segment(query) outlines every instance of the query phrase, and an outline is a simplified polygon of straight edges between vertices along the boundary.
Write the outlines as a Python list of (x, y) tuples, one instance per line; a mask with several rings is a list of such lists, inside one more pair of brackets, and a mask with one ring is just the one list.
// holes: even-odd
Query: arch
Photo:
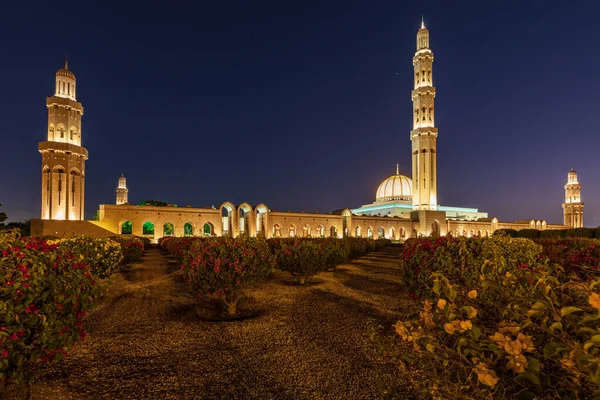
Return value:
[(194, 227), (192, 223), (191, 222), (188, 222), (184, 223), (184, 236), (193, 236), (194, 234)]
[(288, 236), (291, 237), (295, 237), (296, 235), (296, 226), (293, 224), (291, 224), (288, 229)]
[(54, 140), (54, 136), (55, 132), (54, 128), (54, 124), (50, 123), (48, 127), (48, 136), (49, 140)]
[(433, 221), (432, 226), (432, 231), (431, 235), (435, 237), (439, 237), (441, 232), (439, 219), (438, 221), (437, 219)]
[(485, 237), (488, 238), (490, 237), (490, 232), (491, 231), (487, 230), (486, 231)]
[(337, 238), (338, 234), (337, 236), (337, 227), (334, 225), (333, 224), (330, 228), (330, 237), (332, 237)]
[(154, 236), (155, 226), (153, 222), (149, 221), (145, 221), (142, 225), (142, 235), (147, 236)]
[(370, 225), (367, 229), (367, 238), (368, 238), (372, 239), (373, 237), (373, 229)]
[(318, 225), (317, 227), (317, 231), (318, 237), (324, 237), (324, 226), (322, 225)]
[(208, 222), (206, 222), (203, 226), (203, 235), (206, 236), (213, 236), (214, 234), (214, 227), (212, 223)]
[(474, 230), (471, 230), (469, 233), (468, 237), (472, 237), (476, 235), (475, 234)]
[(349, 209), (344, 209), (342, 212), (342, 217), (350, 217), (352, 214)]
[(119, 233), (122, 234), (132, 234), (132, 225), (131, 221), (127, 220), (123, 220), (119, 225)]
[(65, 139), (65, 135), (66, 129), (64, 125), (62, 124), (58, 124), (56, 128), (55, 135), (55, 140), (60, 141), (64, 141)]
[(536, 221), (536, 228), (537, 230), (541, 230), (542, 226), (541, 221), (537, 220), (539, 221)]
[(383, 227), (379, 227), (377, 232), (378, 236), (378, 239), (382, 239), (385, 238), (385, 231)]
[(357, 237), (361, 237), (361, 227), (359, 226), (357, 226), (355, 230), (355, 236)]
[(388, 231), (388, 235), (389, 239), (390, 239), (394, 240), (395, 238), (395, 229), (392, 227), (390, 227)]
[(166, 222), (163, 226), (163, 236), (173, 236), (175, 231), (174, 224), (171, 222)]
[(483, 237), (482, 230), (478, 230), (478, 236), (479, 238)]
[(311, 229), (310, 225), (306, 224), (305, 224), (303, 228), (303, 237), (307, 237), (305, 238), (311, 237)]
[(77, 141), (77, 136), (78, 134), (77, 129), (75, 126), (71, 126), (69, 129), (69, 139), (73, 141)]
[(268, 210), (268, 208), (262, 203), (255, 207), (256, 219), (256, 232), (257, 236), (265, 237), (265, 234), (266, 218)]
[(401, 227), (400, 230), (400, 239), (403, 240), (406, 238), (406, 231), (404, 227)]
[(249, 223), (252, 211), (252, 207), (246, 202), (238, 206), (239, 227), (240, 235), (245, 235), (249, 234)]
[(65, 173), (66, 168), (61, 165), (56, 165), (52, 170), (53, 173)]
[(220, 207), (221, 220), (222, 228), (222, 236), (233, 236), (233, 217), (235, 206), (230, 202), (224, 202)]
[(273, 227), (273, 237), (281, 237), (281, 228), (279, 224), (274, 224)]

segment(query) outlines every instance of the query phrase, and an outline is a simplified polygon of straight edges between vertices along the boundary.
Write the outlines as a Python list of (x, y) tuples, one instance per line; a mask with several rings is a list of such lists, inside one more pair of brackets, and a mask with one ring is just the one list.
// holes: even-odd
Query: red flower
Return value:
[(5, 349), (1, 352), (3, 353), (0, 353), (1, 356), (7, 358), (9, 354), (8, 349)]

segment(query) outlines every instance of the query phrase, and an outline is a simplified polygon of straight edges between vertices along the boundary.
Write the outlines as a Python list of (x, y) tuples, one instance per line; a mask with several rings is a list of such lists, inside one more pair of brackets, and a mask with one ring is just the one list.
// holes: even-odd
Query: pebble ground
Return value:
[(397, 258), (398, 248), (389, 247), (384, 250), (339, 267), (335, 271), (319, 273), (307, 287), (294, 285), (287, 274), (276, 271), (273, 278), (249, 292), (250, 304), (264, 310), (261, 316), (238, 321), (214, 322), (198, 319), (192, 300), (186, 295), (180, 272), (175, 264), (156, 248), (147, 251), (142, 262), (113, 278), (98, 306), (87, 318), (86, 327), (89, 333), (85, 341), (76, 347), (61, 364), (39, 369), (31, 389), (31, 399), (381, 399), (378, 380), (387, 385), (403, 386), (402, 373), (384, 356), (380, 356), (367, 334), (367, 322), (372, 321), (389, 329), (406, 307), (408, 295), (400, 281)]

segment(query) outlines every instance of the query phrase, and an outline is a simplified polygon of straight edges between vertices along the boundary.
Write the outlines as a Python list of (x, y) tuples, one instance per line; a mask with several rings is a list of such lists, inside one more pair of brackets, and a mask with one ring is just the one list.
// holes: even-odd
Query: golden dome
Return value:
[(389, 177), (382, 182), (379, 186), (376, 193), (376, 202), (399, 200), (412, 200), (412, 180), (404, 175), (400, 175), (397, 167), (396, 174)]
[(56, 76), (64, 76), (72, 79), (75, 80), (75, 76), (73, 72), (68, 69), (68, 59), (67, 61), (66, 59), (64, 68), (59, 69), (56, 73)]

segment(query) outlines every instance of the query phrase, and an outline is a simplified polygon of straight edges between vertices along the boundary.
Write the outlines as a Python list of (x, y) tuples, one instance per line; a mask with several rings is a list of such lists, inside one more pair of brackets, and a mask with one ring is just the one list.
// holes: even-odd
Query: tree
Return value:
[[(3, 212), (0, 212), (0, 223), (3, 223), (7, 218), (7, 214)], [(0, 204), (0, 208), (2, 206), (1, 202)]]
[(160, 200), (144, 200), (139, 204), (143, 206), (147, 205), (159, 207), (165, 207), (169, 204), (165, 202)]

